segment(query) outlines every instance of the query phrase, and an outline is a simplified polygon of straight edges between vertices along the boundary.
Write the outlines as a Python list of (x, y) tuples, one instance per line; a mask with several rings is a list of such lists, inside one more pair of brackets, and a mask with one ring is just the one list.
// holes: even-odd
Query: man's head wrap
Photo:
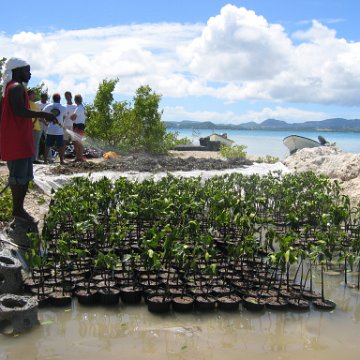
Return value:
[(19, 58), (13, 57), (11, 58), (10, 58), (5, 62), (3, 75), (2, 76), (2, 85), (3, 87), (2, 92), (3, 90), (2, 96), (4, 96), (5, 92), (6, 86), (12, 79), (12, 70), (30, 65), (24, 60)]

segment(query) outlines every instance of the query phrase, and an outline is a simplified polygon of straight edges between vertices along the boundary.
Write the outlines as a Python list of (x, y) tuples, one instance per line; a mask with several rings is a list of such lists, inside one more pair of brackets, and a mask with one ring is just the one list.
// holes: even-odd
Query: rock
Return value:
[(8, 293), (17, 294), (21, 292), (22, 286), (22, 276), (21, 272), (22, 266), (20, 262), (11, 252), (11, 250), (3, 249), (0, 253), (0, 294)]
[(4, 325), (8, 325), (12, 327), (11, 333), (21, 333), (32, 328), (34, 326), (39, 323), (38, 318), (38, 303), (35, 297), (28, 296), (24, 296), (9, 294), (0, 295), (0, 324)]

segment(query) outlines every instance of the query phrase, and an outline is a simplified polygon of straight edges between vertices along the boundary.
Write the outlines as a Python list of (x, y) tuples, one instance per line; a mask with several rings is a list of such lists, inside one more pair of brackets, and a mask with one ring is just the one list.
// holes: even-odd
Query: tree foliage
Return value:
[(31, 91), (32, 89), (35, 93), (35, 101), (36, 101), (40, 100), (42, 92), (43, 93), (47, 93), (48, 95), (48, 88), (46, 87), (44, 82), (40, 82), (42, 83), (36, 85), (33, 87), (31, 87)]
[(161, 121), (162, 112), (159, 112), (159, 104), (161, 96), (152, 91), (150, 87), (148, 85), (142, 86), (136, 91), (136, 95), (134, 99), (135, 122), (141, 124), (142, 138), (142, 146), (148, 151), (158, 153), (164, 151), (164, 141), (166, 133), (166, 127)]
[(3, 221), (9, 221), (11, 220), (12, 208), (12, 200), (11, 193), (9, 188), (5, 190), (4, 190), (7, 185), (5, 179), (1, 178), (0, 179), (0, 191), (4, 191), (0, 196), (0, 222)]
[[(2, 69), (4, 64), (6, 60), (6, 58), (4, 57), (2, 58), (0, 58), (0, 80), (2, 77)], [(2, 94), (2, 85), (0, 82), (0, 94)]]
[(125, 104), (119, 104), (121, 103), (114, 104), (112, 93), (118, 80), (103, 80), (99, 87), (95, 98), (93, 104), (87, 105), (86, 108), (87, 119), (86, 124), (86, 129), (87, 135), (99, 141), (105, 145), (112, 147), (115, 147), (121, 140), (120, 132), (116, 115), (121, 112), (121, 108), (125, 108)]
[(162, 112), (159, 111), (160, 95), (155, 93), (148, 85), (139, 87), (137, 90), (132, 103), (125, 101), (114, 101), (113, 92), (119, 79), (113, 79), (111, 80), (103, 80), (99, 87), (93, 105), (86, 105), (87, 119), (87, 135), (90, 137), (99, 141), (106, 147), (135, 151), (147, 151), (153, 153), (162, 153), (167, 151), (172, 145), (175, 139), (174, 134), (167, 134), (165, 126), (161, 120)]

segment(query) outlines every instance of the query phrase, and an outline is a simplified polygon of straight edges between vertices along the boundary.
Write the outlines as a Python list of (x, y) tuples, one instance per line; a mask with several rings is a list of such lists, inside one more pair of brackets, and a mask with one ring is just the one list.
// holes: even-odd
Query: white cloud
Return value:
[(222, 9), (220, 14), (208, 21), (201, 35), (183, 50), (185, 60), (194, 74), (209, 81), (215, 81), (223, 84), (211, 95), (227, 101), (252, 100), (271, 100), (277, 102), (306, 102), (322, 104), (359, 105), (360, 101), (357, 90), (360, 85), (359, 66), (360, 44), (336, 37), (336, 32), (317, 21), (313, 21), (311, 27), (306, 31), (293, 33), (294, 42), (281, 26), (270, 24), (262, 17), (251, 11), (228, 4)]
[(223, 7), (220, 14), (215, 17), (210, 18), (200, 37), (196, 38), (185, 51), (189, 64), (190, 69), (195, 73), (209, 80), (225, 82), (230, 81), (237, 81), (241, 82), (273, 78), (286, 67), (292, 50), (292, 43), (280, 25), (271, 25), (261, 16), (257, 16), (254, 12), (231, 5)]
[[(58, 31), (53, 33), (39, 34), (21, 32), (8, 39), (5, 35), (0, 35), (0, 46), (5, 57), (18, 56), (27, 59), (32, 67), (33, 76), (57, 87), (49, 91), (62, 91), (67, 89), (59, 88), (61, 84), (72, 83), (78, 88), (85, 88), (85, 95), (94, 95), (97, 89), (97, 85), (105, 78), (119, 78), (118, 92), (133, 95), (135, 91), (140, 85), (149, 83), (158, 92), (163, 92), (160, 84), (165, 84), (164, 88), (169, 96), (175, 95), (179, 96), (183, 95), (190, 83), (182, 74), (184, 70), (176, 53), (176, 47), (191, 40), (200, 33), (202, 26), (196, 24), (186, 25), (161, 23), (163, 24), (149, 24), (100, 28), (72, 31)], [(183, 90), (179, 92), (179, 79), (183, 86)]]

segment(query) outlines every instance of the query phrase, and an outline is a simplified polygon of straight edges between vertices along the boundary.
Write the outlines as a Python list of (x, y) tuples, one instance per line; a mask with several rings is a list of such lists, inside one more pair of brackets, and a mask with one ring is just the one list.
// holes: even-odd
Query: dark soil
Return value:
[(245, 158), (240, 158), (224, 160), (209, 158), (200, 158), (190, 157), (186, 159), (174, 156), (168, 155), (131, 154), (121, 156), (117, 159), (100, 161), (93, 160), (84, 162), (74, 162), (68, 159), (66, 165), (53, 167), (49, 168), (49, 171), (54, 174), (70, 174), (84, 172), (119, 171), (127, 172), (129, 171), (152, 172), (150, 173), (177, 171), (208, 170), (219, 170), (242, 167), (246, 165), (252, 165), (253, 162)]

